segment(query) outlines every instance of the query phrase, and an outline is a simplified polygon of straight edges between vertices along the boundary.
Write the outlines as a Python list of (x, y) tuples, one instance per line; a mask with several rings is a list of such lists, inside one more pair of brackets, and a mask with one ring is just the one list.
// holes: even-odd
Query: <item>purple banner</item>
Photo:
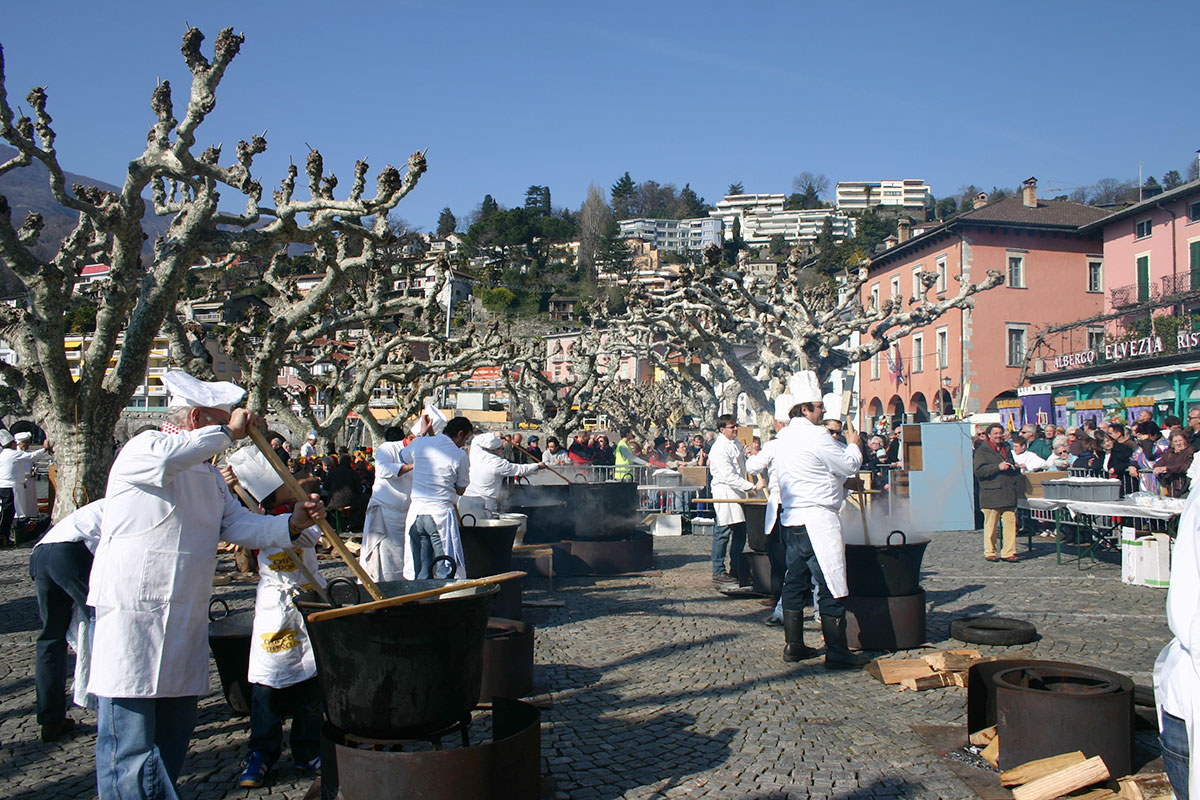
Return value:
[(1103, 418), (1103, 409), (1098, 408), (1094, 409), (1078, 409), (1075, 413), (1075, 424), (1080, 427), (1088, 420), (1093, 420), (1098, 426)]
[(1022, 409), (1019, 407), (1002, 407), (997, 409), (1000, 419), (1000, 424), (1008, 431), (1019, 430), (1022, 424), (1021, 419), (1021, 413)]
[(1052, 396), (1048, 393), (1026, 395), (1020, 398), (1022, 414), (1024, 424), (1043, 425), (1049, 424), (1052, 418)]

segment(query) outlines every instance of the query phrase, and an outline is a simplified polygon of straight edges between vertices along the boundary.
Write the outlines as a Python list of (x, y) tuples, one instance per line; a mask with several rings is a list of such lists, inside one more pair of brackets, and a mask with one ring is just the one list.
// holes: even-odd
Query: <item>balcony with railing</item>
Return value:
[(1170, 296), (1182, 294), (1193, 291), (1200, 290), (1200, 272), (1183, 272), (1162, 277), (1163, 296)]
[(1162, 287), (1158, 281), (1153, 281), (1143, 284), (1137, 283), (1125, 286), (1113, 288), (1111, 292), (1112, 304), (1114, 308), (1129, 306), (1161, 299), (1162, 295)]

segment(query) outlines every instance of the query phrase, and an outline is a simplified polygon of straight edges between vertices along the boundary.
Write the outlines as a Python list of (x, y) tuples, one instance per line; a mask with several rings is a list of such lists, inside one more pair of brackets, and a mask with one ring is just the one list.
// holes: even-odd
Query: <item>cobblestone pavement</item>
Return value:
[[(554, 797), (575, 799), (693, 797), (780, 800), (787, 798), (968, 798), (973, 796), (912, 732), (910, 725), (963, 724), (966, 690), (954, 688), (914, 693), (882, 685), (864, 673), (826, 673), (817, 661), (787, 666), (781, 661), (782, 631), (762, 625), (767, 610), (758, 599), (733, 599), (715, 594), (710, 584), (707, 537), (657, 538), (655, 572), (637, 576), (558, 580), (552, 593), (544, 580), (527, 580), (525, 598), (563, 600), (562, 608), (526, 608), (526, 618), (537, 625), (537, 663), (541, 687), (554, 701), (543, 717), (544, 774), (551, 777)], [(1141, 684), (1148, 684), (1155, 655), (1169, 638), (1163, 610), (1165, 591), (1123, 585), (1117, 561), (1057, 565), (1052, 546), (1038, 539), (1020, 564), (984, 562), (978, 533), (940, 533), (927, 550), (923, 583), (929, 597), (929, 642), (946, 646), (949, 619), (968, 614), (1001, 614), (1033, 620), (1042, 636), (1032, 647), (1037, 656), (1093, 664), (1128, 674)], [(93, 796), (94, 715), (77, 709), (72, 713), (87, 725), (80, 734), (58, 743), (42, 744), (34, 721), (33, 654), (38, 625), (25, 548), (0, 552), (0, 777), (13, 800)], [(259, 797), (283, 800), (302, 797), (310, 782), (285, 768), (267, 790), (234, 789), (249, 721), (229, 714), (213, 672), (214, 693), (204, 700), (182, 783), (184, 798)], [(216, 590), (240, 608), (252, 603), (253, 586), (235, 583)], [(808, 642), (819, 643), (819, 631), (809, 623)], [(343, 571), (335, 562), (324, 562), (328, 574)]]

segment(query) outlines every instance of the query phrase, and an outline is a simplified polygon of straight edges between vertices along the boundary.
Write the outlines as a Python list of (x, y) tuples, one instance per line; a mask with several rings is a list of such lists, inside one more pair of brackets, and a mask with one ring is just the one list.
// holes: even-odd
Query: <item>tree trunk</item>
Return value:
[(115, 424), (106, 426), (101, 429), (81, 423), (77, 425), (56, 420), (40, 421), (53, 448), (57, 466), (56, 497), (51, 519), (58, 521), (79, 507), (104, 496), (109, 472), (114, 458), (113, 439)]

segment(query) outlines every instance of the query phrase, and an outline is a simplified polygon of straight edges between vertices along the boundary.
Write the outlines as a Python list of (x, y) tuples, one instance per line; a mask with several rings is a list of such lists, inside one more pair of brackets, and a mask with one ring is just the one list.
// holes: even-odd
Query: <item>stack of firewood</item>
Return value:
[[(916, 659), (877, 659), (870, 670), (886, 685), (898, 685), (903, 689), (917, 691), (953, 686), (965, 687), (967, 683), (967, 672), (971, 665), (985, 660), (978, 649), (965, 648), (932, 652)], [(1006, 653), (1005, 658), (1016, 657)]]
[[(1066, 796), (1074, 800), (1169, 800), (1173, 795), (1165, 772), (1130, 775), (1117, 779), (1115, 789), (1108, 769), (1100, 755), (1088, 759), (1080, 750), (1028, 762), (999, 773), (1001, 784), (1011, 789), (1014, 800), (1051, 800)], [(981, 756), (994, 765), (998, 740), (994, 727), (971, 735), (972, 744), (988, 744)]]

